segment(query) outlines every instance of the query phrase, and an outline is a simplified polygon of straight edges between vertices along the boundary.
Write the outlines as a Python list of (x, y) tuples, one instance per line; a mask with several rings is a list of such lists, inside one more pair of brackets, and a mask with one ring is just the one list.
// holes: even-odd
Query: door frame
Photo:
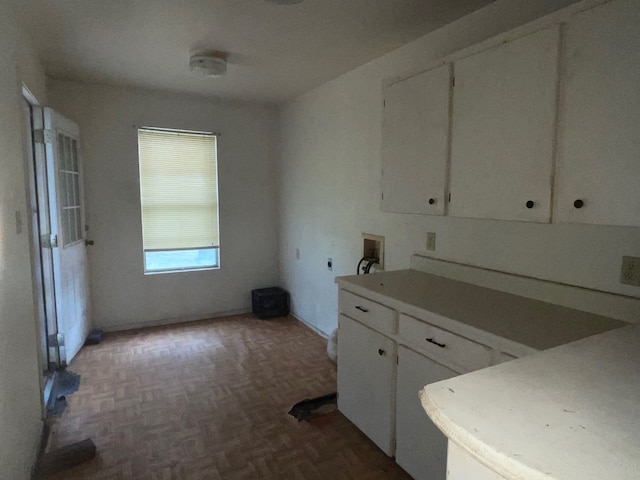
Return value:
[(29, 221), (28, 225), (32, 271), (32, 278), (36, 319), (36, 329), (38, 337), (38, 358), (43, 415), (45, 415), (56, 371), (62, 366), (60, 352), (58, 345), (58, 326), (56, 310), (56, 296), (53, 272), (54, 268), (50, 235), (51, 229), (49, 211), (47, 169), (44, 138), (38, 139), (37, 132), (43, 132), (44, 125), (43, 110), (37, 99), (23, 83), (22, 88), (22, 96), (28, 107), (27, 118), (23, 118), (25, 150), (25, 174)]

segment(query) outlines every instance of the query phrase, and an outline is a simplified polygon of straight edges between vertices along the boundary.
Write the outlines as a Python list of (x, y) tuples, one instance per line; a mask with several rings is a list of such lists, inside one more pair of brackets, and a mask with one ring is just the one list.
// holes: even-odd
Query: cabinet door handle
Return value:
[(436, 199), (434, 198), (429, 198), (428, 201), (429, 205), (434, 205), (436, 203)]
[(378, 353), (380, 356), (384, 356), (386, 353), (386, 351), (382, 349), (378, 349)]
[(446, 348), (446, 344), (442, 343), (440, 343), (436, 341), (432, 338), (426, 338), (426, 341), (435, 345), (441, 348)]
[(583, 207), (584, 205), (584, 201), (580, 199), (576, 199), (573, 204), (576, 209), (579, 209)]
[(535, 204), (535, 202), (531, 200), (530, 200), (526, 202), (526, 207), (529, 209), (533, 208)]
[(359, 306), (355, 306), (356, 309), (362, 312), (367, 313), (369, 310), (363, 307)]

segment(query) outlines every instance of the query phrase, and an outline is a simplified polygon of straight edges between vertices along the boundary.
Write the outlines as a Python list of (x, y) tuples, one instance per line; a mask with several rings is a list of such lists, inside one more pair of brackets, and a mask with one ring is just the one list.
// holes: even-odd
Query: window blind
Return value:
[(147, 129), (138, 129), (138, 137), (143, 235), (144, 251), (183, 249), (201, 249), (219, 246), (217, 178), (217, 137), (212, 134), (193, 133)]

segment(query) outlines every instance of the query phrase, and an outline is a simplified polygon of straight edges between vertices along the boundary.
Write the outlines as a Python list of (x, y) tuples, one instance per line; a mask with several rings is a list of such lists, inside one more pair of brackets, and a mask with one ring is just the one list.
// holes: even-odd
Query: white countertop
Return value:
[(474, 328), (537, 350), (543, 350), (623, 326), (627, 323), (601, 316), (475, 285), (411, 269), (361, 275), (356, 275), (335, 278), (340, 287), (371, 298), (385, 303), (401, 310), (406, 306), (413, 306), (465, 324)]
[(640, 325), (630, 325), (513, 361), (426, 386), (420, 394), (424, 408), (437, 426), (455, 443), (482, 463), (507, 479), (584, 480), (608, 479), (623, 480), (640, 479)]

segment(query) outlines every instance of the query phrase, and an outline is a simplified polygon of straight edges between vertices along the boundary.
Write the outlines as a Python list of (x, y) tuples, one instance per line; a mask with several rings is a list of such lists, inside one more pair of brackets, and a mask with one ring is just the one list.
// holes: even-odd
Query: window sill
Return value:
[(155, 275), (166, 274), (185, 273), (200, 272), (205, 271), (220, 270), (220, 266), (213, 266), (209, 267), (203, 267), (184, 269), (161, 270), (157, 271), (145, 271), (143, 275)]

